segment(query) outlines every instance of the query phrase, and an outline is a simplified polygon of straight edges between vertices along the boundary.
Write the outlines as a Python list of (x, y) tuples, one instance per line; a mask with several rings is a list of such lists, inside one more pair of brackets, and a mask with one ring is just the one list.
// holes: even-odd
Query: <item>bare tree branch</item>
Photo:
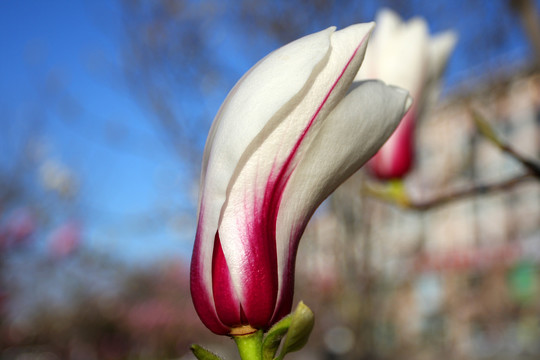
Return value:
[(493, 144), (522, 164), (534, 176), (540, 179), (540, 164), (536, 161), (523, 156), (516, 151), (511, 145), (500, 138), (489, 123), (478, 111), (471, 109), (471, 115), (480, 133)]
[(480, 196), (502, 191), (508, 190), (526, 181), (535, 180), (535, 177), (529, 173), (526, 173), (512, 178), (501, 181), (488, 184), (481, 184), (462, 189), (455, 190), (449, 193), (427, 200), (416, 200), (412, 199), (405, 193), (405, 189), (400, 185), (378, 186), (374, 184), (365, 184), (363, 188), (365, 193), (377, 199), (408, 209), (419, 211), (427, 211), (457, 201), (476, 196)]

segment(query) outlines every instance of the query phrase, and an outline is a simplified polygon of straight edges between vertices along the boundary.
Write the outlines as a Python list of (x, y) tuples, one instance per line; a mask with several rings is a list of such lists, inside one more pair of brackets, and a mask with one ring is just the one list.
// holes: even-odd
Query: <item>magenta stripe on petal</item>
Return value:
[(289, 245), (289, 257), (284, 265), (282, 282), (281, 284), (282, 290), (281, 295), (277, 302), (275, 311), (273, 316), (271, 322), (275, 323), (291, 312), (293, 301), (295, 277), (295, 269), (296, 259), (299, 241), (303, 233), (309, 219), (306, 219), (304, 223), (299, 225), (298, 229), (294, 229), (291, 232), (292, 240)]
[[(312, 214), (306, 214), (307, 218), (305, 218), (301, 224), (296, 224), (296, 228), (290, 230), (291, 239), (289, 243), (288, 257), (283, 270), (280, 297), (277, 301), (274, 314), (271, 321), (273, 323), (277, 322), (283, 317), (290, 313), (292, 306), (294, 290), (294, 279), (296, 258), (299, 242), (306, 226)], [(367, 34), (354, 51), (334, 83), (319, 106), (301, 135), (294, 147), (282, 170), (283, 174), (292, 161), (307, 133), (339, 82), (342, 78), (351, 63), (362, 45), (367, 40)], [(279, 195), (275, 209), (279, 208), (285, 188), (292, 173), (292, 168), (285, 177), (278, 191)], [(277, 225), (277, 210), (273, 221)], [(314, 204), (313, 210), (320, 204)], [(274, 239), (276, 235), (274, 231)]]
[(214, 301), (219, 318), (225, 324), (230, 327), (234, 327), (242, 325), (240, 306), (240, 302), (234, 289), (230, 274), (219, 238), (219, 233), (216, 233), (214, 247), (212, 266), (212, 279)]
[[(281, 170), (276, 183), (279, 187), (274, 193), (278, 195), (275, 203), (273, 203), (275, 209), (278, 209), (281, 202), (281, 198), (293, 169), (289, 169), (292, 162), (302, 142), (305, 138), (309, 130), (325, 104), (341, 79), (367, 37), (366, 35), (357, 47), (328, 92), (323, 100), (319, 105), (309, 122), (294, 146), (290, 154)], [(277, 211), (275, 211), (275, 217), (273, 221), (275, 225), (277, 222)], [(285, 179), (280, 183), (279, 179)], [(288, 175), (284, 174), (288, 173)]]
[(213, 300), (208, 288), (205, 286), (203, 273), (204, 269), (201, 256), (201, 230), (203, 214), (202, 208), (201, 208), (198, 227), (194, 247), (191, 264), (190, 275), (190, 289), (194, 306), (201, 320), (209, 330), (219, 335), (225, 335), (229, 333), (230, 329), (222, 324), (217, 316)]
[(256, 201), (249, 219), (245, 219), (245, 237), (242, 241), (248, 253), (242, 267), (245, 271), (242, 275), (243, 285), (242, 309), (250, 325), (257, 328), (266, 328), (273, 314), (278, 291), (276, 250), (275, 241), (275, 226), (269, 219), (273, 218), (275, 209), (272, 205), (273, 201), (273, 191), (275, 182), (269, 178), (264, 196), (259, 199), (255, 199), (255, 195), (246, 195), (245, 199), (246, 203), (252, 203)]

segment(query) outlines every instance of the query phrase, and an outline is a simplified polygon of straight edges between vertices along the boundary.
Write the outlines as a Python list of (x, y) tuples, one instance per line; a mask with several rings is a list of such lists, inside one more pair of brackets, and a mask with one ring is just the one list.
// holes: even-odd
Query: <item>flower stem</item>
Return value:
[(233, 336), (238, 348), (240, 356), (242, 360), (262, 360), (262, 345), (263, 331), (261, 330), (256, 331), (256, 332), (246, 335)]

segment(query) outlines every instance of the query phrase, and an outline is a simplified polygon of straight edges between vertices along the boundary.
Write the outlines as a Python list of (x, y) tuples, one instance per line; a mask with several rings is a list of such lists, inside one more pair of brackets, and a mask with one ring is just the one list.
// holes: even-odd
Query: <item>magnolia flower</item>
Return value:
[(300, 238), (309, 219), (317, 207), (332, 191), (370, 158), (394, 130), (410, 103), (408, 92), (373, 81), (353, 83), (364, 56), (368, 38), (373, 28), (373, 23), (354, 25), (338, 32), (334, 27), (301, 38), (269, 54), (245, 74), (231, 91), (219, 111), (210, 130), (203, 156), (198, 224), (191, 266), (191, 292), (196, 311), (205, 325), (215, 333), (236, 335), (267, 328), (290, 312), (292, 303), (295, 259)]
[(381, 179), (400, 178), (407, 174), (412, 167), (414, 156), (414, 122), (420, 117), (426, 105), (435, 101), (439, 91), (440, 80), (447, 61), (456, 43), (456, 36), (451, 30), (430, 38), (426, 22), (420, 18), (415, 18), (407, 22), (402, 22), (397, 14), (387, 9), (380, 11), (377, 17), (377, 28), (369, 45), (363, 65), (356, 79), (380, 79), (388, 84), (400, 87), (409, 91), (415, 101), (394, 133), (368, 164), (374, 175)]

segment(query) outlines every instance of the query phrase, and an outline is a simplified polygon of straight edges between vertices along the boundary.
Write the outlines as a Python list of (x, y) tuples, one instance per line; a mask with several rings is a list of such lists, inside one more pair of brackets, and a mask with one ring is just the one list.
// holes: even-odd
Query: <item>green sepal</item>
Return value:
[(213, 353), (197, 344), (192, 344), (190, 348), (193, 353), (197, 359), (202, 360), (223, 360), (222, 358)]
[(267, 332), (263, 341), (262, 352), (263, 360), (273, 360), (278, 349), (282, 339), (287, 333), (289, 329), (291, 322), (292, 315), (289, 314), (271, 327), (269, 331)]
[(388, 181), (388, 192), (391, 197), (400, 205), (405, 207), (409, 206), (410, 202), (405, 185), (402, 179), (395, 179)]
[(276, 359), (279, 360), (283, 359), (286, 354), (297, 351), (304, 347), (308, 340), (314, 325), (314, 313), (302, 302), (300, 302), (295, 310), (291, 315), (291, 320), (287, 335), (284, 341), (283, 347), (279, 355)]
[(364, 185), (364, 191), (368, 194), (382, 200), (390, 202), (405, 208), (411, 207), (411, 201), (407, 193), (404, 182), (400, 179), (394, 179), (389, 181), (381, 182), (369, 182)]

